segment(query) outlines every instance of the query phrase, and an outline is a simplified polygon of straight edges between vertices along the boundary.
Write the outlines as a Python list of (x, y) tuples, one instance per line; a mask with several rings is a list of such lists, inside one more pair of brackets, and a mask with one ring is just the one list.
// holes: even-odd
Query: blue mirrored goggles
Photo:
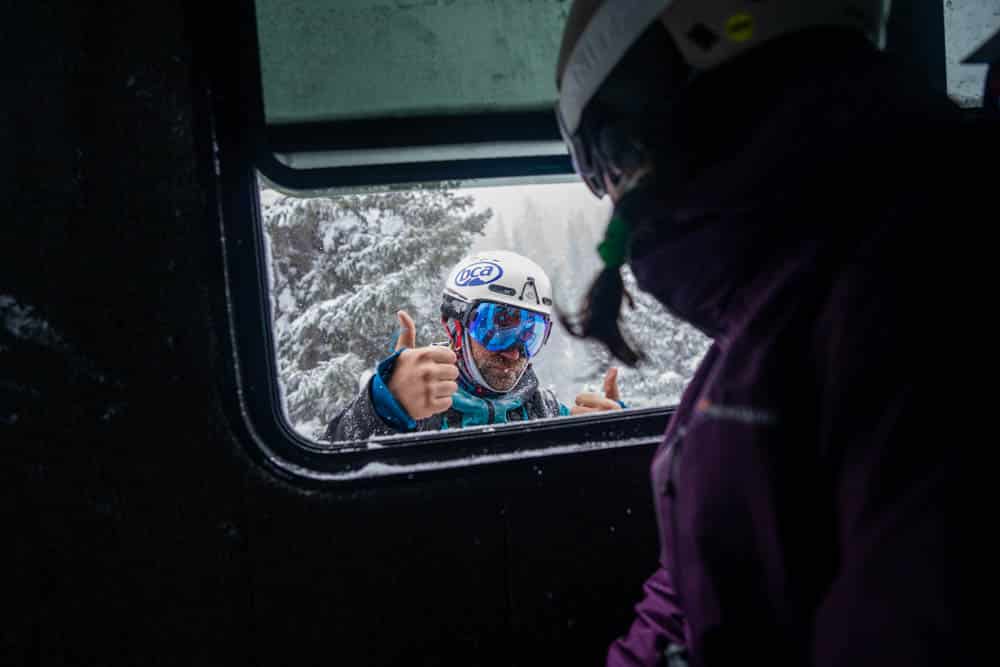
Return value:
[(494, 351), (506, 350), (516, 345), (521, 345), (523, 353), (529, 358), (534, 357), (546, 342), (551, 329), (551, 321), (549, 317), (540, 313), (513, 306), (490, 302), (479, 302), (470, 312), (466, 324), (466, 328), (470, 336), (487, 350)]

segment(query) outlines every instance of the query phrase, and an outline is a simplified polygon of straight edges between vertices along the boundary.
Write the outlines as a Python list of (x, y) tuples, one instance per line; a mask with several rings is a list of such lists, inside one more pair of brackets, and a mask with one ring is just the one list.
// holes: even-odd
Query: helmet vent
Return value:
[(533, 300), (536, 304), (540, 302), (533, 278), (528, 277), (522, 289), (520, 297), (521, 300)]
[(490, 291), (513, 297), (517, 294), (516, 290), (512, 288), (496, 284), (490, 284), (488, 288)]
[(720, 38), (716, 33), (700, 22), (690, 29), (687, 34), (688, 38), (704, 51), (709, 51), (717, 44)]

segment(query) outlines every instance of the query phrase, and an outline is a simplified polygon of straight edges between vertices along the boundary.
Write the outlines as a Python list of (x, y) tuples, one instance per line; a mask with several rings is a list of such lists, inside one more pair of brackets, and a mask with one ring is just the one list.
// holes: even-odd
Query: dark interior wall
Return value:
[(225, 289), (199, 79), (184, 13), (172, 3), (52, 3), (6, 6), (0, 32), (3, 53), (0, 182), (6, 216), (0, 231), (0, 439), (3, 517), (10, 537), (3, 571), (13, 585), (0, 602), (7, 620), (0, 625), (0, 664), (288, 664), (518, 664), (599, 662), (608, 641), (625, 627), (641, 581), (655, 563), (656, 542), (646, 472), (649, 448), (617, 450), (309, 492), (281, 481), (251, 460), (223, 410), (227, 363), (219, 336)]
[(17, 624), (5, 628), (14, 655), (47, 663), (145, 662), (144, 652), (165, 657), (211, 647), (201, 636), (229, 636), (247, 626), (247, 561), (233, 535), (245, 514), (248, 467), (239, 465), (239, 450), (220, 419), (213, 375), (220, 368), (206, 314), (206, 295), (219, 287), (217, 270), (207, 261), (205, 196), (198, 184), (193, 137), (191, 57), (180, 12), (168, 4), (121, 6), (102, 3), (21, 3), (5, 12), (6, 156), (14, 157), (2, 185), (8, 215), (3, 227), (4, 264), (0, 292), (13, 300), (6, 318), (31, 316), (38, 323), (16, 335), (4, 331), (4, 450), (15, 455), (15, 579), (24, 585), (23, 601), (12, 611)]
[(937, 91), (947, 92), (947, 72), (945, 50), (944, 3), (937, 0), (893, 0), (889, 24), (887, 28), (886, 50), (896, 58), (921, 76)]

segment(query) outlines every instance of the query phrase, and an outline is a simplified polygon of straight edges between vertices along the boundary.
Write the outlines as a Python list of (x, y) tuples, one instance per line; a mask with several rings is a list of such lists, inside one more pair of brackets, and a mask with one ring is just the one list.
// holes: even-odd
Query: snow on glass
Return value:
[[(406, 309), (416, 320), (418, 346), (446, 339), (440, 320), (440, 293), (448, 270), (466, 254), (482, 249), (510, 249), (537, 261), (551, 277), (556, 304), (574, 312), (601, 264), (595, 250), (610, 214), (608, 202), (596, 200), (580, 183), (474, 188), (451, 188), (441, 185), (413, 189), (299, 198), (261, 187), (261, 201), (271, 274), (271, 300), (279, 375), (288, 420), (298, 433), (313, 440), (321, 438), (328, 422), (364, 387), (376, 363), (390, 353), (397, 328), (396, 310)], [(625, 315), (626, 328), (650, 360), (636, 369), (620, 368), (619, 387), (629, 408), (675, 404), (709, 344), (699, 332), (669, 316), (651, 297), (637, 291), (633, 277), (626, 272), (626, 284), (636, 299), (636, 308)], [(611, 358), (601, 346), (571, 338), (557, 322), (548, 344), (533, 361), (540, 383), (553, 389), (562, 402), (571, 405), (579, 391), (598, 391)]]

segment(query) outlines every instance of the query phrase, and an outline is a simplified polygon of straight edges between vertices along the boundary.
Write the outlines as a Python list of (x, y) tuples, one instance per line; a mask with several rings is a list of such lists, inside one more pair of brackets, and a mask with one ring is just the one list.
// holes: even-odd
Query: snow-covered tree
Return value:
[(388, 353), (396, 325), (395, 311), (405, 309), (416, 319), (419, 341), (430, 342), (441, 339), (439, 296), (444, 273), (466, 253), (491, 216), (491, 210), (474, 210), (473, 201), (441, 186), (418, 189), (302, 199), (265, 189), (261, 196), (264, 225), (269, 240), (272, 287), (272, 307), (278, 362), (289, 419), (298, 431), (313, 437), (320, 436), (327, 422), (356, 394), (365, 371)]
[(654, 297), (638, 289), (634, 276), (627, 267), (623, 271), (623, 278), (626, 288), (633, 297), (635, 305), (634, 309), (625, 308), (623, 316), (623, 328), (647, 358), (635, 368), (622, 373), (622, 389), (631, 397), (630, 404), (636, 407), (661, 404), (674, 404), (678, 402), (683, 391), (709, 346), (710, 340), (691, 326), (672, 317)]

